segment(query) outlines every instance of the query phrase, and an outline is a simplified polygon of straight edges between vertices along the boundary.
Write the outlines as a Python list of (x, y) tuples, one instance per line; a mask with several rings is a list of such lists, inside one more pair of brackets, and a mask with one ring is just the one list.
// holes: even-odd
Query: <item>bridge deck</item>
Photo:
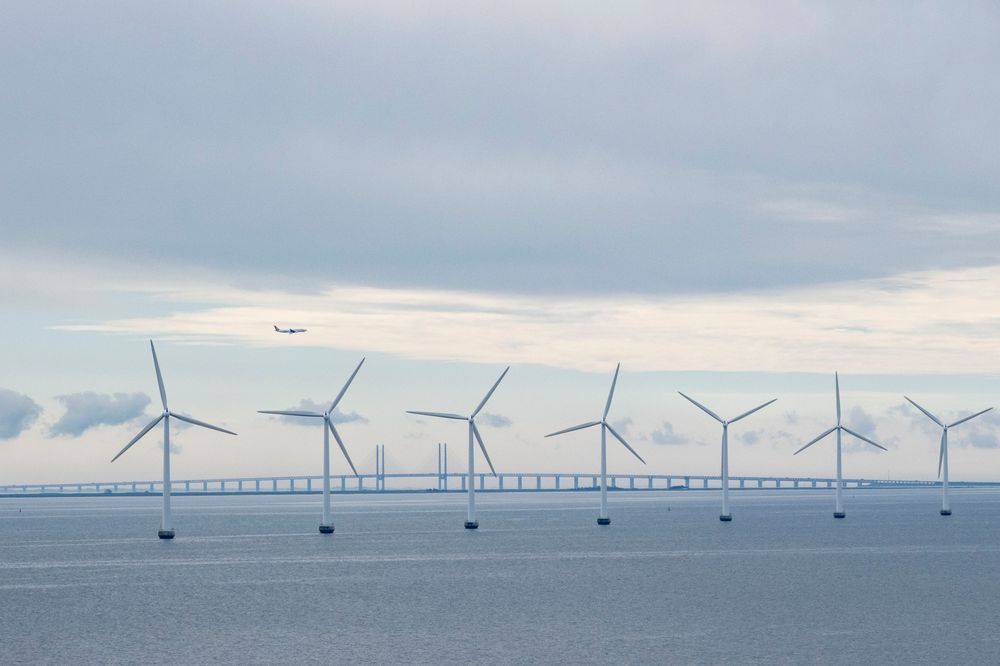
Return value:
[[(214, 494), (321, 493), (322, 476), (281, 475), (262, 477), (243, 477), (173, 480), (170, 493), (180, 495)], [(338, 493), (397, 491), (423, 492), (430, 491), (464, 491), (468, 479), (465, 473), (411, 473), (344, 475), (331, 475), (331, 490)], [(599, 475), (591, 473), (501, 473), (495, 477), (489, 474), (476, 474), (476, 490), (488, 492), (507, 491), (590, 490), (599, 488)], [(0, 485), (0, 496), (123, 494), (162, 494), (162, 481), (123, 481), (68, 483), (17, 484)], [(609, 490), (708, 490), (721, 488), (721, 477), (684, 474), (639, 475), (615, 474), (608, 477)], [(834, 488), (835, 480), (831, 478), (762, 476), (730, 477), (730, 489), (779, 489)], [(845, 488), (903, 488), (940, 486), (940, 482), (923, 480), (885, 480), (852, 478), (843, 480)], [(1000, 486), (999, 482), (974, 482), (950, 481), (951, 486)]]

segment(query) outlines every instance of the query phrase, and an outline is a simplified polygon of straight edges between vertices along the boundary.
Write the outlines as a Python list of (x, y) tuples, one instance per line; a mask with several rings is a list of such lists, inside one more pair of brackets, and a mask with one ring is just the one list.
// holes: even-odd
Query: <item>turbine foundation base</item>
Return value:
[(330, 534), (334, 533), (335, 529), (334, 530), (334, 525), (330, 524), (331, 525), (320, 525), (318, 529), (320, 534)]
[(611, 525), (609, 524), (611, 523), (610, 518), (606, 517), (602, 518), (603, 517), (599, 517), (598, 519), (597, 517), (597, 524), (603, 526)]
[(719, 520), (723, 522), (728, 522), (732, 521), (732, 515), (730, 514), (722, 514), (719, 516)]
[(478, 529), (479, 526), (478, 521), (466, 521), (464, 524), (464, 528), (467, 529), (471, 530)]
[(175, 536), (175, 531), (172, 529), (159, 529), (158, 532), (158, 537), (161, 539), (173, 539)]
[(944, 509), (940, 510), (940, 515), (945, 516), (951, 516), (952, 514), (951, 510), (949, 509)]
[(844, 512), (834, 512), (834, 518), (841, 519), (842, 519), (846, 517), (846, 513)]

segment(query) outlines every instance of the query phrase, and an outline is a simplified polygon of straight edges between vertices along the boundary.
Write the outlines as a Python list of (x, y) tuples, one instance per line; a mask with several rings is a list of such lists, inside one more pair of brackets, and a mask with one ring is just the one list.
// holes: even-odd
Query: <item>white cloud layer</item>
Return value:
[(491, 363), (527, 363), (602, 371), (620, 360), (631, 368), (653, 371), (721, 371), (903, 373), (987, 373), (1000, 371), (1000, 341), (995, 333), (1000, 319), (994, 312), (1000, 293), (1000, 266), (905, 274), (889, 279), (866, 280), (824, 286), (730, 294), (676, 297), (503, 295), (455, 291), (338, 286), (313, 294), (201, 285), (159, 291), (169, 314), (58, 326), (63, 330), (129, 334), (196, 343), (266, 346), (290, 342), (272, 332), (273, 323), (307, 327), (310, 332), (294, 337), (294, 344), (389, 354), (406, 358)]

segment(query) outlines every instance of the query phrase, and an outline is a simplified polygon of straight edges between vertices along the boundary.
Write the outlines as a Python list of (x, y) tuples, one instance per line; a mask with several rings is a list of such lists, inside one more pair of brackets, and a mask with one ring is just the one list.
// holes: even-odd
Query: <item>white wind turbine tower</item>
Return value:
[(163, 381), (154, 345), (150, 340), (150, 344), (162, 406), (163, 412), (141, 430), (110, 462), (115, 461), (159, 423), (163, 421), (163, 476), (162, 513), (161, 524), (157, 535), (162, 539), (173, 539), (175, 534), (172, 524), (170, 505), (171, 490), (169, 425), (171, 417), (190, 424), (233, 435), (237, 433), (195, 419), (175, 413), (169, 410)]
[(711, 410), (682, 392), (678, 391), (679, 394), (720, 423), (723, 428), (721, 450), (721, 478), (723, 505), (722, 512), (719, 517), (720, 521), (727, 522), (733, 520), (729, 508), (729, 476), (728, 453), (728, 428), (730, 424), (734, 423), (775, 402), (778, 399), (773, 399), (743, 413), (736, 417), (729, 420), (724, 420)]
[(322, 521), (319, 527), (319, 533), (328, 534), (335, 532), (331, 516), (330, 493), (330, 473), (329, 436), (331, 432), (353, 472), (357, 477), (357, 471), (333, 422), (331, 416), (345, 394), (366, 359), (362, 359), (332, 402), (328, 410), (322, 413), (296, 410), (257, 410), (260, 414), (278, 415), (311, 418), (318, 418), (323, 420), (323, 508)]
[(951, 512), (949, 500), (948, 469), (948, 433), (951, 428), (982, 415), (992, 410), (992, 407), (962, 418), (950, 424), (946, 424), (905, 395), (904, 398), (940, 427), (942, 428), (942, 435), (940, 444), (938, 476), (942, 478), (942, 507), (939, 513), (943, 516), (950, 516)]
[(620, 368), (620, 362), (616, 367), (612, 383), (601, 420), (589, 422), (551, 433), (544, 437), (550, 437), (599, 425), (601, 426), (601, 476), (600, 499), (600, 512), (597, 521), (597, 525), (610, 525), (610, 520), (607, 509), (607, 467), (606, 444), (606, 434), (609, 430), (615, 438), (638, 459), (645, 465), (644, 460), (606, 420), (609, 412)]
[(472, 413), (467, 417), (458, 414), (408, 410), (407, 413), (416, 415), (457, 420), (468, 421), (468, 466), (467, 489), (468, 503), (467, 518), (464, 524), (465, 529), (478, 529), (478, 523), (475, 510), (474, 457), (474, 448), (473, 439), (477, 442), (494, 476), (496, 476), (496, 472), (485, 447), (482, 437), (475, 423), (475, 418), (483, 408), (509, 370), (509, 365), (503, 372)]
[(839, 383), (839, 375), (835, 372), (836, 402), (836, 425), (818, 436), (795, 452), (794, 456), (821, 440), (831, 433), (836, 432), (836, 485), (834, 518), (844, 518), (846, 514), (843, 509), (842, 496), (842, 459), (841, 432), (845, 432), (883, 451), (887, 451), (886, 448), (841, 424), (841, 405)]

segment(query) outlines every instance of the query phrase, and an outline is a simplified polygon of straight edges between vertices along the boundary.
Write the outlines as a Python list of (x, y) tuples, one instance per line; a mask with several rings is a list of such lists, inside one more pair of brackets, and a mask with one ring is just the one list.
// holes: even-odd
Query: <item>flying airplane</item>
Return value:
[(307, 331), (307, 329), (298, 329), (294, 328), (282, 329), (275, 325), (274, 326), (275, 332), (289, 334), (302, 333)]

